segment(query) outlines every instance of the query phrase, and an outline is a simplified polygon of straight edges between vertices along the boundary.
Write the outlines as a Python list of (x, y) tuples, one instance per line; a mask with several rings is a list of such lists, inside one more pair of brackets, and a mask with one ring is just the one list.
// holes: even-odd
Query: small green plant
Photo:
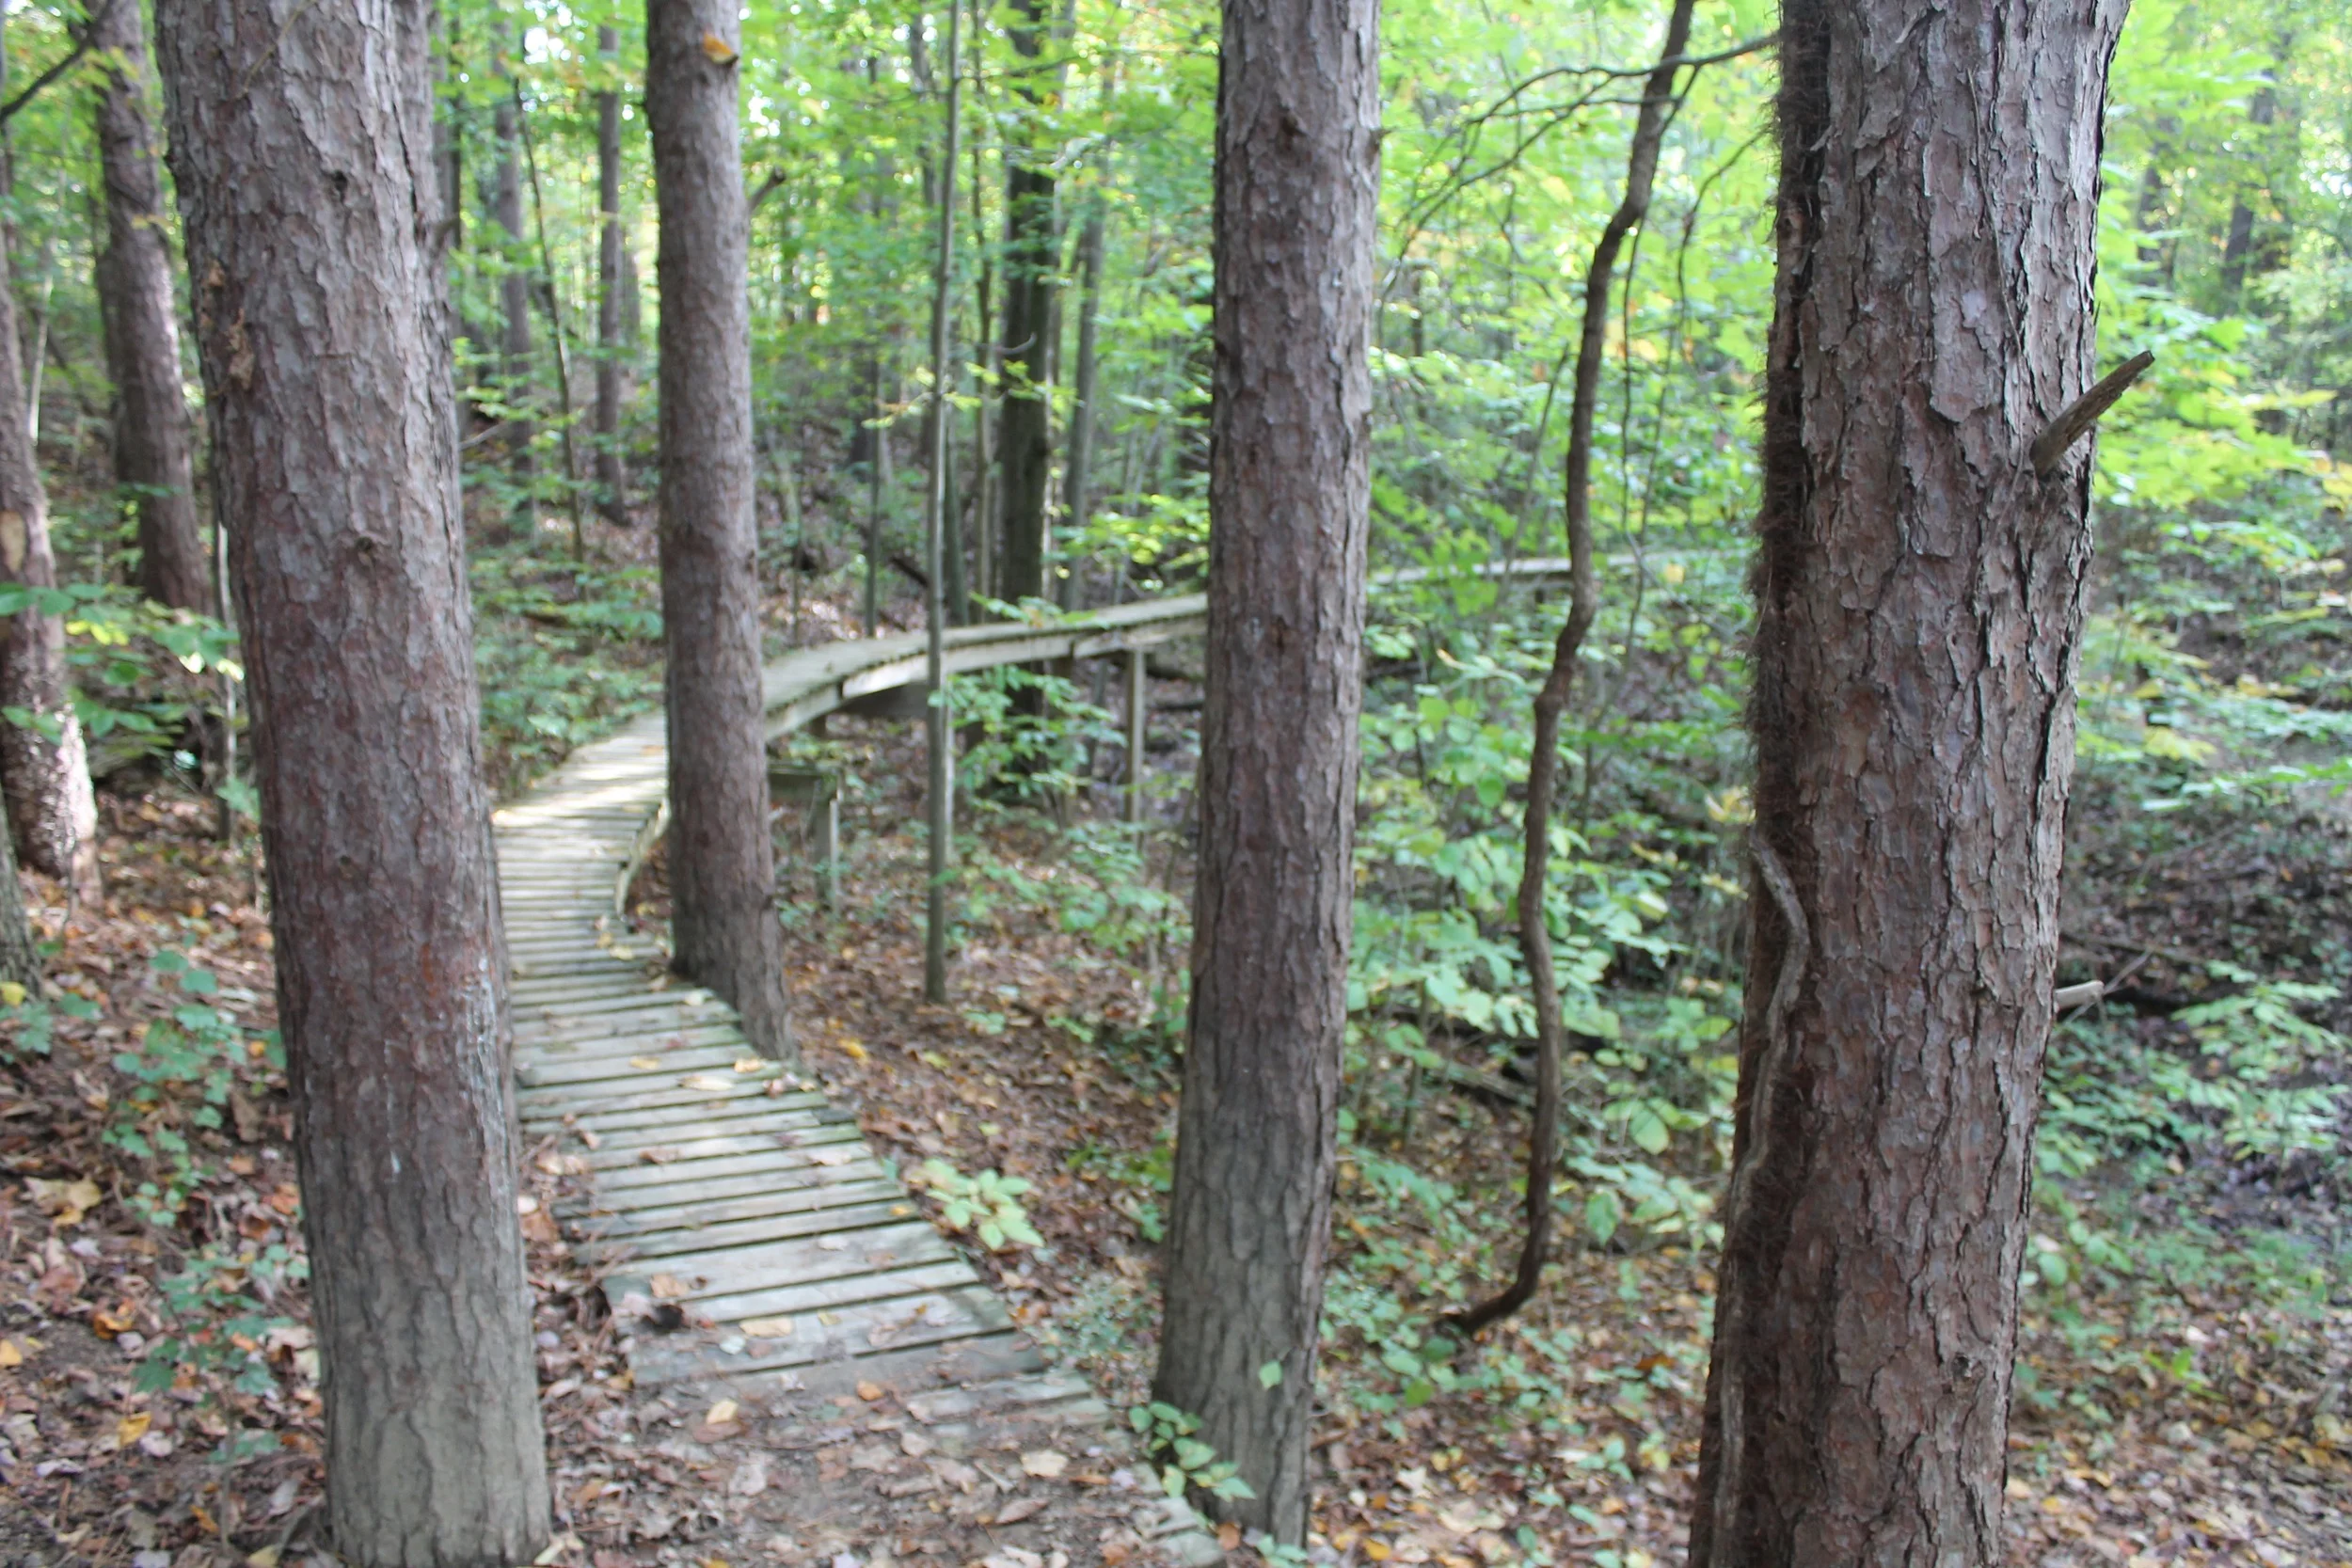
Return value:
[(971, 1229), (989, 1251), (1001, 1251), (1012, 1245), (1036, 1247), (1044, 1244), (1019, 1199), (1031, 1186), (1024, 1180), (1003, 1176), (992, 1169), (968, 1177), (942, 1159), (928, 1159), (908, 1175), (909, 1185), (927, 1189), (941, 1202), (940, 1222), (954, 1233)]
[(97, 1016), (99, 1009), (87, 1000), (72, 992), (61, 992), (50, 999), (30, 992), (14, 981), (0, 982), (0, 1025), (8, 1025), (8, 1032), (0, 1037), (0, 1063), (13, 1063), (30, 1055), (47, 1056), (52, 1049), (56, 1022), (59, 1016), (86, 1020)]
[(1223, 1499), (1249, 1499), (1257, 1495), (1237, 1474), (1234, 1463), (1219, 1461), (1213, 1447), (1193, 1437), (1200, 1425), (1198, 1418), (1164, 1402), (1152, 1402), (1132, 1407), (1129, 1421), (1160, 1468), (1160, 1485), (1170, 1498), (1181, 1498), (1193, 1487)]
[[(102, 1136), (105, 1143), (151, 1164), (152, 1175), (135, 1190), (128, 1201), (151, 1226), (167, 1227), (174, 1223), (206, 1173), (190, 1132), (218, 1130), (246, 1057), (242, 1032), (230, 1017), (196, 1000), (217, 992), (219, 983), (209, 972), (191, 965), (183, 953), (167, 948), (151, 956), (150, 967), (173, 981), (189, 999), (166, 1017), (150, 1022), (133, 1049), (116, 1053), (112, 1066), (135, 1085), (116, 1105)], [(274, 1039), (262, 1049), (273, 1058), (277, 1050)]]

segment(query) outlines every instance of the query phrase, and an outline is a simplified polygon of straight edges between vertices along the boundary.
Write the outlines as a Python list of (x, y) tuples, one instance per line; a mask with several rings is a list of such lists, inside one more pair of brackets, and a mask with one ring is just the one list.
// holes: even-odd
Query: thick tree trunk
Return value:
[(327, 1509), (337, 1555), (371, 1568), (460, 1568), (528, 1562), (547, 1544), (549, 1519), (516, 1195), (503, 943), (482, 762), (453, 424), (447, 391), (447, 311), (431, 121), (430, 7), (419, 0), (166, 0), (157, 29), (224, 514), (255, 709), (255, 751), (326, 1415)]
[[(53, 722), (60, 732), (55, 741), (37, 728), (0, 722), (0, 779), (17, 857), (33, 869), (70, 879), (85, 897), (99, 893), (95, 806), (82, 733), (72, 706), (61, 617), (29, 606), (8, 618), (0, 634), (0, 705), (22, 707)], [(4, 245), (0, 245), (0, 584), (55, 588), (57, 578), (47, 522), (45, 488), (32, 443), (14, 295)]]
[[(626, 477), (619, 446), (623, 349), (622, 239), (619, 193), (621, 155), (618, 90), (609, 88), (597, 93), (597, 146), (600, 226), (598, 284), (596, 395), (595, 421), (599, 504), (605, 517), (618, 527), (627, 525)], [(617, 33), (612, 27), (599, 27), (599, 51), (609, 65), (618, 57)]]
[[(528, 410), (532, 399), (532, 346), (531, 325), (531, 267), (523, 233), (519, 107), (503, 66), (495, 72), (501, 93), (493, 108), (493, 134), (499, 151), (493, 173), (491, 215), (497, 230), (501, 261), (501, 352), (504, 399), (512, 409)], [(511, 419), (506, 434), (516, 479), (526, 486), (535, 481), (534, 420), (525, 412)]]
[(671, 806), (670, 858), (676, 969), (731, 1001), (756, 1048), (788, 1057), (780, 925), (775, 914), (764, 746), (747, 280), (748, 209), (742, 186), (737, 108), (738, 8), (724, 0), (649, 0), (646, 100), (659, 203), (660, 552), (665, 627)]
[(1192, 987), (1155, 1396), (1201, 1418), (1201, 1433), (1259, 1495), (1232, 1512), (1293, 1545), (1303, 1542), (1323, 1261), (1330, 1210), (1349, 938), (1369, 493), (1369, 341), (1378, 171), (1377, 7), (1374, 0), (1226, 0), (1217, 131), (1209, 597)]
[(105, 195), (107, 240), (96, 268), (96, 283), (116, 400), (113, 451), (116, 481), (136, 499), (139, 585), (151, 599), (167, 606), (208, 612), (212, 607), (209, 563), (194, 499), (191, 425), (183, 390), (171, 260), (166, 241), (156, 151), (146, 111), (146, 54), (140, 8), (127, 0), (119, 0), (109, 8), (102, 6), (95, 46), (107, 66), (94, 111)]
[(2028, 448), (2091, 376), (2101, 109), (2124, 0), (1989, 1), (1925, 12), (1911, 0), (1784, 0), (1777, 306), (1768, 365), (1753, 711), (1759, 779), (1739, 1114), (1692, 1557), (1697, 1568), (1994, 1565), (2033, 1130), (2048, 1028), (2088, 537), (2089, 451), (2037, 479)]
[[(1051, 384), (1053, 379), (1054, 304), (1059, 252), (1056, 182), (1049, 160), (1033, 145), (1036, 132), (1025, 126), (1020, 144), (1005, 151), (1006, 227), (1001, 365), (1005, 387), (998, 420), (1000, 566), (995, 594), (1008, 601), (1046, 596), (1048, 590)], [(1023, 58), (1035, 62), (1042, 53), (1042, 0), (1012, 0), (1019, 22), (1009, 29), (1013, 47)], [(1021, 93), (1032, 108), (1044, 102), (1031, 76), (1024, 76)]]
[[(1105, 246), (1104, 204), (1099, 196), (1090, 200), (1079, 238), (1080, 314), (1065, 482), (1065, 530), (1073, 533), (1084, 529), (1089, 521), (1090, 470), (1096, 435), (1099, 356), (1098, 320)], [(1079, 584), (1074, 568), (1062, 581), (1058, 601), (1065, 610), (1075, 607)]]

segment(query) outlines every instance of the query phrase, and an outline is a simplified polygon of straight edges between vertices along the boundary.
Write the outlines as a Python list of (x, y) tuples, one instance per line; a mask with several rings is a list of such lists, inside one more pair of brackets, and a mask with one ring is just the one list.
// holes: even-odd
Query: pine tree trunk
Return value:
[[(610, 88), (597, 93), (597, 146), (600, 226), (598, 282), (596, 398), (595, 420), (597, 478), (601, 508), (607, 519), (618, 527), (627, 525), (626, 476), (619, 445), (623, 348), (622, 289), (622, 235), (619, 189), (621, 162), (619, 92)], [(599, 51), (609, 64), (618, 58), (617, 32), (612, 27), (599, 27)]]
[[(532, 268), (524, 240), (520, 159), (520, 107), (502, 64), (495, 73), (500, 95), (493, 107), (493, 134), (498, 149), (491, 204), (502, 270), (501, 277), (501, 345), (504, 400), (511, 408), (526, 411), (532, 402), (532, 348), (530, 318)], [(506, 436), (512, 455), (512, 468), (517, 483), (527, 486), (535, 482), (534, 420), (526, 413), (518, 413), (509, 420)]]
[[(0, 722), (0, 781), (18, 859), (35, 870), (70, 879), (84, 897), (99, 893), (96, 810), (82, 732), (71, 704), (63, 618), (29, 606), (8, 618), (0, 634), (0, 705), (21, 707), (52, 722), (60, 732), (54, 740), (36, 728)], [(0, 245), (0, 584), (55, 588), (57, 578), (47, 522), (47, 496), (32, 442), (14, 293), (4, 245)]]
[(482, 757), (448, 361), (447, 307), (432, 135), (431, 8), (421, 0), (165, 0), (157, 30), (224, 515), (255, 710), (255, 753), (326, 1417), (327, 1513), (337, 1556), (368, 1568), (480, 1568), (530, 1561), (548, 1540), (549, 1517), (516, 1195), (503, 943)]
[[(646, 100), (659, 203), (660, 552), (665, 627), (671, 806), (670, 852), (675, 967), (734, 1004), (754, 1044), (767, 1053), (788, 1057), (780, 927), (775, 912), (764, 746), (747, 280), (748, 207), (742, 185), (737, 106), (738, 8), (722, 0), (649, 0)], [(706, 49), (706, 39), (725, 40), (725, 50)]]
[[(1051, 383), (1055, 283), (1059, 259), (1056, 179), (1048, 160), (1033, 145), (1009, 146), (1005, 154), (1006, 228), (1001, 364), (1005, 386), (998, 420), (1000, 562), (995, 595), (1009, 601), (1046, 596), (1048, 589)], [(1022, 20), (1009, 30), (1016, 54), (1032, 62), (1042, 55), (1042, 0), (1013, 0), (1013, 12)], [(1023, 76), (1022, 96), (1033, 106), (1042, 95)], [(1024, 141), (1034, 141), (1035, 132), (1024, 129)]]
[(113, 456), (117, 482), (136, 497), (139, 585), (149, 598), (170, 607), (208, 611), (213, 608), (209, 562), (194, 497), (191, 424), (184, 396), (171, 261), (166, 240), (156, 152), (146, 112), (146, 54), (140, 8), (119, 0), (109, 8), (102, 5), (95, 47), (106, 67), (94, 111), (105, 195), (107, 238), (95, 273), (116, 406)]
[(1369, 495), (1369, 340), (1378, 175), (1377, 8), (1374, 0), (1226, 0), (1217, 127), (1209, 600), (1191, 1004), (1166, 1273), (1168, 1288), (1155, 1396), (1201, 1418), (1200, 1433), (1259, 1494), (1231, 1512), (1293, 1545), (1305, 1536), (1318, 1319), (1333, 1175), (1349, 938)]
[(1737, 1133), (1692, 1554), (1695, 1568), (1835, 1568), (1848, 1564), (1991, 1565), (2005, 1561), (1999, 1514), (2033, 1132), (2048, 1031), (2088, 537), (2089, 449), (2039, 480), (2027, 449), (2092, 376), (2094, 248), (2104, 87), (2124, 0), (2057, 0), (1924, 10), (1911, 0), (1784, 0), (1777, 305), (1768, 363), (1752, 724), (1757, 752), (1756, 829)]

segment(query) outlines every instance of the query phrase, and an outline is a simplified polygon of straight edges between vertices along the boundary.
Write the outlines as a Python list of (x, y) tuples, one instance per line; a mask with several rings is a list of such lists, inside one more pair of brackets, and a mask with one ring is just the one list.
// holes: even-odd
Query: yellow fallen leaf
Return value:
[(649, 1283), (649, 1290), (656, 1299), (675, 1299), (682, 1297), (688, 1293), (688, 1287), (674, 1275), (662, 1274), (653, 1276)]
[(739, 1408), (738, 1402), (728, 1399), (722, 1399), (713, 1404), (706, 1414), (705, 1424), (713, 1427), (722, 1426), (733, 1421), (737, 1418)]
[(152, 1420), (151, 1414), (141, 1411), (125, 1416), (119, 1419), (114, 1432), (119, 1447), (128, 1447), (134, 1444), (148, 1432)]
[(737, 1060), (734, 1064), (734, 1070), (739, 1073), (756, 1073), (769, 1064), (758, 1058), (744, 1058)]
[(878, 1401), (883, 1397), (885, 1390), (882, 1386), (870, 1381), (861, 1381), (856, 1385), (855, 1391), (858, 1397), (865, 1402), (871, 1402)]
[(1393, 1554), (1391, 1546), (1381, 1541), (1369, 1539), (1362, 1543), (1363, 1553), (1368, 1560), (1375, 1562), (1383, 1562), (1389, 1560)]
[(257, 1550), (245, 1558), (247, 1568), (278, 1568), (281, 1554), (280, 1548), (274, 1544)]
[(862, 1063), (869, 1060), (869, 1053), (860, 1040), (852, 1037), (846, 1037), (836, 1042), (837, 1048), (853, 1059)]
[(1058, 1479), (1066, 1470), (1070, 1462), (1067, 1456), (1053, 1450), (1038, 1450), (1024, 1453), (1021, 1457), (1021, 1465), (1024, 1472), (1032, 1477), (1048, 1480)]
[(103, 1201), (103, 1194), (95, 1182), (86, 1178), (72, 1181), (30, 1179), (27, 1185), (38, 1206), (52, 1216), (55, 1226), (69, 1228), (79, 1224), (87, 1212)]
[(24, 1359), (24, 1354), (13, 1339), (0, 1339), (0, 1368), (11, 1368), (21, 1365)]
[(780, 1338), (789, 1337), (793, 1330), (792, 1319), (785, 1316), (747, 1319), (739, 1325), (745, 1337), (753, 1338)]
[(641, 1055), (630, 1058), (628, 1065), (639, 1070), (654, 1070), (660, 1069), (662, 1064), (658, 1057)]
[(0, 981), (0, 1001), (10, 1006), (20, 1006), (24, 1000), (27, 993), (25, 987), (15, 981)]
[(706, 55), (716, 64), (723, 67), (733, 64), (739, 58), (737, 50), (713, 31), (705, 31), (700, 44)]

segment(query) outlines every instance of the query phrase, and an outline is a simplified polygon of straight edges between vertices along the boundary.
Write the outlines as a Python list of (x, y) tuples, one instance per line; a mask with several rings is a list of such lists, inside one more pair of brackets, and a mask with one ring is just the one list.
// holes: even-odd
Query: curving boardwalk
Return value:
[[(1082, 1381), (1051, 1373), (974, 1268), (938, 1235), (846, 1115), (808, 1081), (753, 1053), (727, 1005), (660, 972), (660, 950), (615, 921), (616, 887), (649, 848), (667, 790), (664, 718), (654, 713), (583, 749), (529, 792), (493, 814), (511, 974), (516, 1093), (523, 1130), (533, 1147), (548, 1141), (585, 1180), (586, 1196), (559, 1217), (580, 1254), (603, 1275), (639, 1386), (718, 1382), (762, 1393), (839, 1394), (869, 1381), (923, 1402), (924, 1419), (967, 1424), (1108, 1421)], [(764, 675), (770, 737), (835, 710), (908, 711), (891, 696), (922, 691), (925, 641), (915, 634), (826, 644), (778, 659)], [(1202, 629), (1206, 606), (1197, 595), (1128, 606), (1040, 626), (996, 625), (951, 632), (945, 663), (951, 674), (1008, 664), (1128, 654)], [(1183, 1504), (1169, 1504), (1150, 1529), (1181, 1561), (1214, 1562), (1222, 1555)], [(1513, 575), (1558, 576), (1562, 562), (1520, 562)]]
[[(972, 1267), (934, 1231), (846, 1116), (810, 1084), (754, 1053), (723, 1002), (660, 973), (651, 942), (630, 941), (612, 914), (615, 880), (644, 849), (667, 784), (663, 718), (656, 713), (580, 752), (529, 793), (494, 814), (511, 974), (517, 1111), (533, 1146), (549, 1138), (587, 1179), (588, 1200), (562, 1218), (623, 1318), (642, 1320), (629, 1356), (640, 1385), (777, 1374), (770, 1386), (828, 1393), (867, 1380), (912, 1387), (1040, 1372), (1040, 1360)], [(771, 736), (924, 678), (920, 635), (827, 644), (780, 659), (765, 675)], [(959, 631), (950, 643), (950, 670), (1136, 650), (1200, 628), (1198, 599), (1135, 606), (1043, 628), (995, 626)], [(651, 1315), (674, 1303), (691, 1322), (672, 1333), (653, 1332)]]

